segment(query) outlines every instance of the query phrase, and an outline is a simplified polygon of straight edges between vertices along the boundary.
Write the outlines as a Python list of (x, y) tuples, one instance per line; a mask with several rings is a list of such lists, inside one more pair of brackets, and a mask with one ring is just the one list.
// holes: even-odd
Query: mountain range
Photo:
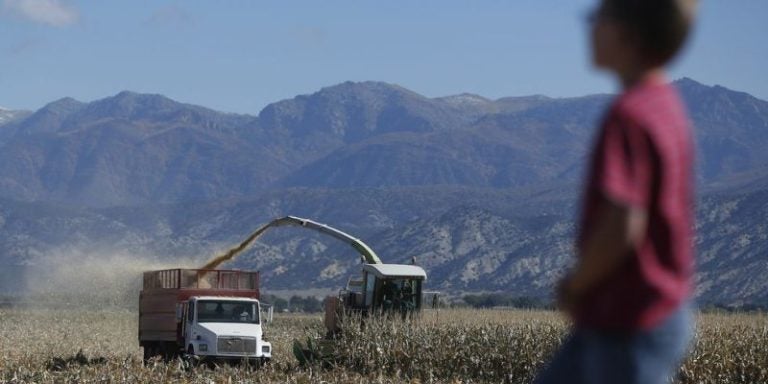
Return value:
[[(409, 262), (413, 257), (429, 271), (431, 288), (449, 291), (503, 291), (532, 296), (547, 296), (555, 279), (572, 259), (571, 246), (585, 156), (600, 118), (613, 95), (592, 95), (574, 98), (514, 97), (491, 100), (471, 93), (431, 99), (396, 85), (378, 82), (344, 83), (269, 105), (255, 115), (231, 114), (177, 102), (163, 96), (124, 92), (89, 104), (65, 97), (33, 112), (0, 111), (0, 262), (9, 265), (42, 263), (46, 255), (64, 250), (123, 251), (163, 260), (183, 257), (204, 258), (238, 241), (259, 225), (277, 216), (291, 214), (326, 222), (365, 239), (387, 262)], [(675, 82), (690, 112), (697, 142), (699, 198), (698, 212), (699, 292), (701, 301), (734, 304), (767, 303), (765, 271), (768, 176), (768, 103), (744, 93), (683, 78)], [(353, 251), (316, 235), (292, 228), (270, 233), (236, 261), (236, 267), (261, 269), (267, 289), (331, 288), (340, 286), (357, 268)]]

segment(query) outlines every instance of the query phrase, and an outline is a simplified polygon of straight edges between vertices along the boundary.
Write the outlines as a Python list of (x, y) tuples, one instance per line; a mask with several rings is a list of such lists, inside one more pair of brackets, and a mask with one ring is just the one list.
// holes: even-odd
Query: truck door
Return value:
[(186, 329), (187, 306), (187, 302), (183, 302), (178, 304), (177, 305), (177, 315), (176, 319), (177, 323), (177, 342), (183, 343), (184, 338)]
[(184, 350), (186, 350), (189, 343), (189, 341), (193, 339), (192, 335), (194, 319), (195, 319), (195, 301), (189, 301), (187, 304), (187, 311), (185, 311), (184, 320)]

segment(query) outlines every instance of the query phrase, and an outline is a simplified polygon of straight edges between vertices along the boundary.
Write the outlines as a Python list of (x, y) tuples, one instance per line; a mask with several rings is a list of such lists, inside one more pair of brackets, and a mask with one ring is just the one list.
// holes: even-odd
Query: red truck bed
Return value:
[(249, 272), (233, 270), (168, 269), (170, 270), (147, 271), (143, 275), (143, 288), (140, 294), (139, 305), (139, 341), (176, 341), (180, 339), (177, 317), (177, 306), (192, 296), (219, 296), (259, 298), (259, 272)]

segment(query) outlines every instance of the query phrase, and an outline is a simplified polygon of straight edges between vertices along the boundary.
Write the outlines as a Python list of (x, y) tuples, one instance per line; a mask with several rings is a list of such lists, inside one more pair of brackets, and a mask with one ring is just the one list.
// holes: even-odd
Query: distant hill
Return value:
[(700, 175), (704, 181), (712, 181), (765, 166), (768, 162), (768, 152), (763, 150), (768, 144), (768, 101), (758, 99), (746, 93), (738, 92), (719, 86), (705, 86), (690, 79), (684, 78), (676, 83), (684, 97), (696, 129), (696, 137), (699, 151)]
[[(488, 100), (476, 95), (461, 95), (430, 99), (396, 85), (374, 82), (353, 83), (348, 82), (267, 106), (256, 116), (228, 114), (173, 101), (162, 96), (127, 92), (85, 104), (67, 97), (1, 126), (0, 141), (0, 196), (23, 201), (48, 201), (85, 206), (139, 205), (160, 202), (172, 203), (252, 196), (267, 190), (286, 187), (337, 188), (445, 185), (502, 188), (577, 180), (597, 122), (611, 97), (604, 95), (559, 99), (537, 96)], [(684, 79), (676, 82), (690, 108), (697, 132), (704, 184), (749, 171), (768, 163), (768, 153), (762, 149), (768, 144), (768, 103), (745, 94)]]
[[(154, 201), (169, 201), (178, 199), (199, 200), (241, 195), (254, 192), (271, 179), (268, 168), (284, 170), (276, 159), (256, 155), (262, 146), (257, 142), (245, 140), (248, 124), (254, 117), (223, 114), (199, 107), (181, 104), (157, 95), (144, 95), (124, 92), (113, 97), (86, 104), (70, 99), (64, 99), (51, 103), (28, 117), (2, 128), (14, 131), (12, 136), (4, 140), (0, 158), (0, 195), (18, 200), (53, 201), (69, 204), (91, 206), (106, 206), (116, 204), (142, 204)], [(258, 161), (266, 166), (252, 167)]]
[(494, 113), (482, 115), (466, 126), (452, 129), (436, 130), (424, 133), (407, 133), (383, 135), (337, 149), (328, 156), (305, 166), (284, 179), (286, 185), (311, 187), (316, 186), (341, 188), (428, 185), (458, 185), (482, 187), (507, 188), (561, 180), (563, 174), (572, 181), (584, 155), (601, 109), (607, 102), (606, 96), (561, 100), (551, 100), (541, 105), (524, 108), (512, 108), (513, 112), (506, 112), (501, 108), (494, 109)]
[[(128, 92), (86, 103), (67, 98), (53, 102), (33, 113), (15, 113), (0, 125), (0, 265), (40, 264), (51, 254), (96, 254), (125, 253), (155, 260), (180, 259), (196, 263), (240, 241), (259, 225), (275, 217), (289, 214), (308, 217), (336, 226), (366, 240), (388, 262), (409, 262), (414, 258), (429, 271), (428, 287), (448, 291), (507, 291), (522, 295), (547, 296), (558, 275), (572, 259), (571, 246), (585, 157), (597, 124), (612, 96), (602, 95), (558, 99), (541, 96), (515, 97), (491, 100), (470, 93), (431, 99), (398, 86), (379, 82), (347, 83), (269, 105), (256, 116), (228, 114), (174, 101), (163, 96)], [(682, 79), (676, 83), (690, 109), (698, 145), (700, 197), (697, 244), (699, 252), (700, 301), (738, 304), (767, 303), (764, 264), (768, 189), (768, 109), (766, 102), (743, 93)], [(331, 288), (340, 286), (358, 267), (354, 251), (333, 241), (298, 229), (282, 228), (268, 234), (234, 263), (233, 267), (262, 269), (264, 285), (270, 289)]]
[(741, 304), (758, 304), (768, 308), (768, 264), (766, 260), (768, 253), (768, 187), (759, 190), (739, 191), (708, 196), (700, 204), (697, 230), (700, 235), (697, 242), (699, 271), (699, 289), (704, 302)]
[[(428, 288), (446, 292), (499, 291), (547, 298), (557, 277), (571, 260), (574, 229), (574, 201), (540, 190), (524, 193), (515, 190), (454, 188), (391, 188), (366, 190), (352, 189), (292, 189), (268, 193), (260, 197), (204, 203), (149, 206), (142, 208), (70, 208), (41, 203), (0, 202), (0, 250), (6, 264), (45, 263), (50, 254), (71, 256), (74, 263), (80, 255), (109, 258), (113, 254), (128, 254), (148, 260), (184, 260), (185, 265), (198, 264), (245, 238), (255, 227), (275, 217), (290, 214), (313, 218), (328, 223), (362, 238), (388, 262), (410, 263), (413, 257), (429, 271)], [(768, 230), (765, 223), (767, 190), (744, 192), (737, 190), (705, 197), (699, 205), (697, 238), (700, 302), (726, 304), (767, 304), (764, 260)], [(358, 270), (358, 258), (351, 248), (332, 239), (301, 229), (288, 227), (273, 230), (229, 266), (250, 269), (261, 269), (266, 289), (338, 288)]]

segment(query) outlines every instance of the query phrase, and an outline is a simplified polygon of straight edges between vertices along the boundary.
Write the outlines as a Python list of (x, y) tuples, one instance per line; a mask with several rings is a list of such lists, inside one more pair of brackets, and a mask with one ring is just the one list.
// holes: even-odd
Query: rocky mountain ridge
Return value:
[[(378, 82), (347, 83), (266, 106), (257, 116), (228, 114), (174, 101), (159, 95), (146, 95), (127, 92), (86, 104), (67, 97), (49, 104), (30, 115), (5, 123), (0, 135), (0, 197), (23, 201), (49, 201), (95, 207), (165, 203), (244, 197), (272, 189), (288, 187), (330, 188), (449, 185), (497, 188), (509, 188), (577, 180), (596, 124), (611, 97), (603, 95), (558, 99), (535, 96), (488, 100), (472, 94), (430, 99), (398, 86)], [(690, 108), (697, 133), (702, 182), (707, 184), (752, 170), (768, 162), (768, 154), (762, 149), (768, 142), (768, 103), (745, 94), (684, 79), (676, 83)]]
[[(345, 83), (267, 106), (257, 115), (227, 114), (153, 95), (125, 92), (89, 104), (66, 98), (0, 125), (0, 263), (7, 265), (42, 264), (51, 254), (70, 255), (124, 253), (154, 260), (201, 260), (241, 240), (258, 225), (287, 213), (323, 221), (365, 239), (388, 262), (410, 262), (413, 257), (430, 271), (429, 288), (451, 291), (504, 291), (534, 296), (547, 296), (556, 277), (572, 259), (571, 245), (578, 205), (579, 182), (593, 131), (611, 95), (556, 99), (540, 96), (513, 97), (494, 100), (467, 94), (432, 99), (384, 82)], [(764, 220), (768, 186), (768, 153), (762, 149), (768, 140), (768, 103), (739, 92), (682, 79), (675, 83), (690, 108), (698, 144), (700, 196), (698, 230), (700, 300), (707, 302), (746, 304), (767, 302), (762, 259), (766, 253)], [(235, 262), (234, 267), (261, 269), (267, 289), (332, 288), (341, 285), (358, 268), (354, 251), (321, 237), (294, 228), (268, 234)]]

